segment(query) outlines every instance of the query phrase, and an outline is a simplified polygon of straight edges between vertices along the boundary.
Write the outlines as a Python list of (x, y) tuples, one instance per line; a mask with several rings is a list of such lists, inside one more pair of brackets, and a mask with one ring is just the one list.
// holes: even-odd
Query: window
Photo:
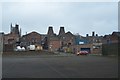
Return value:
[(85, 43), (80, 41), (79, 44), (83, 44)]

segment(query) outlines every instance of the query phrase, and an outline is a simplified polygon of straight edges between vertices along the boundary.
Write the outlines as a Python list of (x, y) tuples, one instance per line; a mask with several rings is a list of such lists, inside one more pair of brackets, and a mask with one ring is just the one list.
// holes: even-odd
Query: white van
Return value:
[(35, 45), (30, 45), (29, 48), (29, 50), (35, 50)]

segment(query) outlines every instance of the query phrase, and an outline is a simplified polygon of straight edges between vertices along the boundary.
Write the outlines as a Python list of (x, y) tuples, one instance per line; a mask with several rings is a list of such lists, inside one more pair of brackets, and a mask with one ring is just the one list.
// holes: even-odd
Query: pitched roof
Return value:
[(32, 32), (31, 32), (27, 34), (22, 36), (23, 37), (33, 34), (40, 35), (40, 36), (42, 35), (34, 31)]
[(113, 32), (112, 35), (116, 35), (116, 36), (120, 37), (120, 32)]

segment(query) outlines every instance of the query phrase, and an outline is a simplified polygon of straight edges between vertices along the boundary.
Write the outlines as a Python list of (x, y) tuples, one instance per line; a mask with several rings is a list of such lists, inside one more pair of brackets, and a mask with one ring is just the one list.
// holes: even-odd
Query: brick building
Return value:
[(89, 36), (87, 33), (86, 37), (81, 36), (79, 35), (75, 35), (75, 45), (71, 46), (72, 52), (75, 53), (79, 51), (80, 51), (84, 50), (90, 52), (88, 53), (97, 54), (95, 53), (101, 54), (102, 44), (102, 39), (103, 37), (102, 36), (98, 36), (98, 34), (95, 35), (95, 32), (92, 32), (92, 36)]
[(19, 25), (17, 23), (14, 28), (11, 23), (11, 26), (10, 33), (6, 34), (5, 33), (3, 38), (4, 44), (16, 44), (14, 43), (19, 42), (19, 40), (21, 36), (21, 29), (19, 29)]
[(4, 49), (2, 50), (7, 51), (13, 51), (14, 48), (18, 45), (19, 45), (20, 41), (21, 33), (21, 29), (19, 29), (19, 25), (17, 24), (16, 23), (14, 27), (11, 23), (10, 28), (10, 33), (6, 34), (3, 34), (3, 47)]
[(88, 43), (101, 43), (103, 38), (103, 36), (98, 36), (98, 34), (95, 34), (94, 30), (92, 33), (92, 36), (90, 36), (87, 34), (86, 33), (86, 38), (88, 41)]
[(70, 32), (65, 33), (64, 27), (60, 27), (59, 34), (57, 35), (54, 33), (53, 28), (51, 25), (48, 29), (47, 36), (48, 50), (57, 51), (57, 50), (62, 51), (60, 50), (65, 51), (65, 49), (71, 47), (69, 46), (74, 45), (74, 35)]
[(119, 52), (120, 48), (119, 44), (120, 38), (120, 32), (113, 32), (112, 34), (106, 35), (103, 37), (103, 41), (102, 50), (102, 54), (105, 55), (114, 55), (119, 56)]
[(66, 52), (71, 52), (70, 46), (73, 46), (75, 43), (75, 36), (69, 31), (65, 33), (64, 27), (60, 27), (59, 33), (58, 37), (59, 36), (61, 42), (61, 46), (60, 49)]
[(58, 35), (61, 41), (62, 46), (71, 45), (75, 44), (74, 43), (74, 40), (75, 36), (69, 31), (65, 33), (64, 27), (60, 27), (59, 34), (60, 35)]
[(102, 42), (104, 44), (117, 43), (119, 42), (120, 36), (120, 32), (113, 32), (112, 34), (106, 35), (103, 37)]
[(27, 47), (31, 45), (35, 45), (36, 49), (40, 48), (40, 50), (42, 46), (41, 45), (42, 39), (42, 35), (34, 31), (32, 32), (22, 36), (20, 40), (21, 44), (20, 42), (20, 46), (22, 46), (26, 48), (27, 50)]
[(5, 51), (9, 51), (14, 49), (17, 45), (23, 46), (23, 47), (27, 48), (27, 46), (31, 45), (35, 45), (37, 47), (41, 47), (45, 50), (54, 51), (58, 51), (71, 52), (75, 53), (77, 51), (83, 50), (87, 50), (91, 53), (101, 53), (102, 49), (102, 44), (113, 43), (117, 43), (119, 42), (120, 32), (113, 32), (112, 34), (103, 36), (97, 36), (99, 35), (94, 33), (96, 32), (92, 32), (92, 34), (90, 37), (87, 33), (85, 37), (84, 37), (80, 35), (73, 35), (70, 31), (66, 32), (65, 31), (64, 27), (62, 26), (60, 27), (59, 34), (57, 35), (55, 34), (52, 26), (49, 26), (48, 29), (47, 34), (40, 34), (34, 31), (25, 35), (21, 36), (21, 29), (19, 29), (19, 25), (17, 23), (14, 27), (11, 23), (10, 29), (10, 33), (7, 34), (1, 33), (1, 35), (3, 39), (3, 45), (4, 43), (3, 47)]
[(48, 50), (53, 51), (57, 51), (60, 47), (61, 46), (59, 37), (54, 33), (53, 28), (52, 26), (49, 26), (47, 36), (47, 42)]
[(26, 46), (38, 44), (41, 44), (41, 35), (38, 33), (33, 31), (33, 32), (27, 34), (22, 36), (20, 40), (21, 42), (21, 46)]
[(48, 45), (48, 49), (51, 51), (58, 51), (58, 50), (61, 46), (61, 42), (57, 36), (55, 37), (50, 37), (49, 40)]

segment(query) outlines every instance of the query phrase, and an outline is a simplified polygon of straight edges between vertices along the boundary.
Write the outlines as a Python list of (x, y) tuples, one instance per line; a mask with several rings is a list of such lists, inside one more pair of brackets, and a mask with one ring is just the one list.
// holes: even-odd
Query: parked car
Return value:
[(90, 52), (86, 51), (81, 51), (77, 52), (77, 55), (86, 55)]
[(34, 51), (35, 49), (35, 45), (31, 45), (27, 47), (29, 49), (27, 50)]
[(25, 51), (25, 47), (20, 48), (22, 47), (21, 46), (17, 46), (14, 50), (15, 51)]

